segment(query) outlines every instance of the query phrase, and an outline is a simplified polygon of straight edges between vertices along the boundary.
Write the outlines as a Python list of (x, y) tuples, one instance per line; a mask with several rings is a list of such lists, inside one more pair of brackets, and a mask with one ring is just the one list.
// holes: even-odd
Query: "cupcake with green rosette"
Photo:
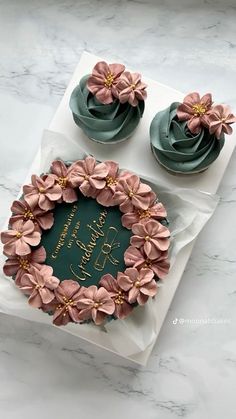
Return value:
[(121, 64), (111, 64), (101, 61), (96, 64), (91, 75), (86, 75), (80, 80), (79, 84), (72, 93), (70, 100), (70, 106), (73, 116), (75, 122), (89, 138), (98, 142), (107, 144), (114, 143), (127, 139), (131, 135), (138, 125), (143, 114), (145, 105), (143, 101), (147, 98), (146, 84), (142, 82), (140, 73), (131, 73), (125, 70), (125, 66)]
[(168, 108), (156, 114), (151, 124), (150, 129), (151, 148), (158, 162), (170, 172), (185, 174), (191, 174), (198, 173), (207, 169), (218, 157), (225, 142), (225, 134), (232, 134), (232, 129), (231, 124), (236, 122), (236, 119), (228, 105), (213, 105), (211, 93), (207, 93), (201, 98), (197, 91), (187, 95), (184, 99), (183, 103), (175, 102), (171, 104)]

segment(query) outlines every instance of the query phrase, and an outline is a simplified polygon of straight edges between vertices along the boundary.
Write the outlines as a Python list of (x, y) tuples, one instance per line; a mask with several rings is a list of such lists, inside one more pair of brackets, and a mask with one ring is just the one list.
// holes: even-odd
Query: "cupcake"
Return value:
[(213, 105), (211, 94), (207, 93), (201, 99), (198, 93), (194, 92), (187, 95), (184, 99), (183, 103), (176, 102), (172, 103), (169, 107), (155, 115), (150, 127), (150, 133), (151, 147), (155, 157), (161, 165), (171, 172), (185, 174), (191, 174), (198, 173), (207, 169), (218, 157), (225, 142), (225, 134), (232, 134), (232, 129), (231, 124), (236, 122), (236, 117), (233, 115), (229, 106), (223, 104), (217, 105)]
[(70, 106), (73, 116), (75, 122), (90, 139), (102, 143), (115, 143), (127, 139), (133, 132), (139, 123), (144, 111), (144, 101), (147, 97), (146, 84), (142, 82), (140, 73), (131, 73), (125, 70), (125, 66), (121, 64), (108, 64), (103, 61), (97, 63), (93, 69), (92, 74), (86, 75), (80, 80), (79, 84), (72, 93), (70, 100)]

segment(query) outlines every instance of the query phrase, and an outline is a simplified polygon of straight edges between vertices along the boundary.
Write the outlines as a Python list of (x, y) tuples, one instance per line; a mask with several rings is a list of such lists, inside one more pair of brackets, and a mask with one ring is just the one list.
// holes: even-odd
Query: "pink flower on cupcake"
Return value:
[(79, 316), (78, 303), (80, 299), (83, 294), (84, 287), (80, 287), (80, 286), (76, 281), (70, 280), (64, 280), (54, 291), (56, 299), (57, 305), (56, 303), (53, 319), (53, 323), (58, 326), (64, 325), (72, 321), (76, 323), (80, 321)]
[(143, 249), (143, 248), (138, 249), (131, 245), (124, 253), (124, 259), (126, 266), (137, 268), (139, 270), (143, 268), (147, 268), (151, 269), (158, 278), (163, 280), (169, 271), (170, 265), (168, 258), (168, 251), (159, 252), (159, 256), (155, 259), (152, 260), (147, 257)]
[[(131, 312), (133, 310), (133, 306), (128, 302), (128, 293), (121, 288), (120, 287), (117, 280), (110, 274), (106, 274), (104, 275), (103, 275), (99, 283), (99, 285), (105, 288), (108, 292), (110, 297), (111, 297), (115, 304), (115, 309), (114, 314), (117, 318), (122, 319), (126, 318)], [(117, 277), (118, 279), (120, 275), (124, 275), (119, 272)]]
[(166, 251), (168, 248), (170, 243), (169, 239), (170, 233), (168, 229), (156, 220), (150, 220), (145, 224), (138, 223), (133, 225), (132, 229), (133, 235), (130, 240), (131, 245), (137, 248), (143, 248), (146, 255), (149, 259), (155, 259), (159, 257), (160, 251)]
[(31, 180), (32, 184), (26, 185), (23, 186), (24, 198), (30, 207), (33, 208), (37, 205), (43, 210), (46, 211), (53, 209), (55, 206), (55, 202), (61, 198), (62, 194), (62, 190), (60, 186), (55, 183), (55, 176), (50, 174), (48, 175), (43, 175), (41, 178), (36, 175), (32, 175)]
[(208, 116), (207, 121), (209, 125), (209, 130), (210, 134), (215, 134), (216, 138), (219, 140), (223, 132), (229, 135), (233, 132), (231, 125), (232, 124), (236, 122), (236, 118), (233, 114), (229, 106), (225, 105), (221, 104), (223, 105), (218, 105), (214, 106)]
[(106, 62), (102, 61), (97, 63), (93, 69), (91, 76), (88, 78), (87, 85), (88, 89), (92, 94), (96, 96), (97, 100), (103, 104), (109, 104), (113, 102), (116, 94), (116, 86), (119, 80), (120, 76), (125, 70), (125, 66), (120, 64), (112, 64), (108, 65)]
[(137, 223), (141, 223), (145, 224), (148, 220), (153, 219), (161, 220), (162, 219), (166, 217), (167, 215), (166, 211), (162, 203), (158, 202), (159, 203), (153, 203), (145, 210), (138, 209), (133, 207), (133, 211), (128, 213), (124, 214), (121, 219), (122, 220), (122, 224), (125, 228), (130, 229), (132, 228), (133, 224)]
[(198, 92), (194, 92), (189, 94), (184, 98), (183, 103), (178, 106), (177, 111), (177, 116), (180, 121), (188, 121), (187, 125), (190, 131), (194, 134), (198, 134), (203, 126), (207, 126), (207, 117), (211, 109), (212, 105), (212, 97), (210, 93), (206, 94), (201, 98)]
[(74, 189), (70, 180), (71, 174), (71, 170), (72, 172), (71, 166), (68, 168), (63, 161), (59, 160), (54, 160), (51, 166), (51, 171), (56, 177), (56, 184), (60, 186), (62, 195), (61, 196), (62, 201), (69, 203), (71, 203), (77, 201), (77, 195)]
[(131, 304), (136, 302), (140, 305), (144, 305), (147, 301), (149, 297), (155, 296), (157, 292), (157, 285), (154, 279), (153, 280), (154, 274), (151, 269), (142, 269), (139, 271), (135, 268), (127, 268), (124, 273), (120, 275), (117, 280), (119, 287), (128, 293), (128, 300)]
[(32, 251), (30, 254), (23, 256), (16, 256), (18, 255), (9, 256), (3, 267), (3, 271), (6, 276), (12, 276), (16, 275), (16, 279), (19, 278), (33, 267), (37, 268), (39, 271), (41, 268), (43, 263), (45, 262), (46, 258), (46, 252), (43, 246), (42, 246), (37, 249)]
[(71, 173), (70, 180), (73, 186), (74, 187), (78, 187), (84, 196), (91, 197), (96, 197), (99, 191), (106, 187), (106, 178), (108, 174), (109, 170), (108, 166), (104, 163), (98, 163), (97, 165), (95, 158), (91, 156), (87, 156), (84, 160), (78, 161), (71, 165)]
[(122, 179), (118, 182), (114, 196), (114, 200), (119, 206), (121, 212), (126, 213), (133, 212), (134, 207), (143, 210), (147, 210), (150, 204), (156, 197), (155, 193), (151, 191), (150, 186), (141, 182), (139, 177), (135, 175), (131, 175), (126, 178)]
[(35, 229), (41, 232), (41, 229), (44, 230), (50, 229), (52, 226), (54, 221), (53, 214), (52, 212), (46, 212), (37, 206), (33, 208), (30, 207), (28, 203), (24, 200), (15, 200), (12, 205), (11, 210), (13, 214), (10, 219), (10, 225), (12, 225), (15, 221), (22, 220), (25, 222), (28, 220), (34, 221)]
[(147, 85), (141, 81), (141, 74), (137, 73), (131, 73), (127, 71), (125, 71), (121, 76), (119, 81), (116, 86), (119, 100), (122, 104), (127, 102), (132, 106), (134, 107), (138, 105), (139, 101), (143, 101), (146, 99), (147, 95), (146, 89)]
[(104, 321), (106, 316), (114, 313), (115, 309), (115, 304), (108, 291), (103, 287), (98, 288), (94, 284), (88, 288), (84, 289), (83, 297), (79, 300), (77, 306), (80, 310), (79, 317), (81, 321), (92, 319), (96, 325), (101, 325)]
[(53, 276), (53, 269), (49, 266), (43, 265), (39, 271), (36, 267), (31, 267), (30, 271), (22, 276), (16, 280), (16, 284), (24, 294), (29, 295), (29, 299), (28, 300), (29, 304), (36, 308), (41, 308), (43, 304), (47, 304), (54, 300), (54, 290), (58, 287), (59, 283), (59, 279)]
[(25, 222), (25, 224), (23, 220), (18, 220), (12, 224), (12, 229), (1, 233), (1, 240), (4, 245), (3, 249), (4, 253), (8, 256), (16, 255), (20, 256), (24, 256), (31, 253), (31, 246), (36, 246), (40, 243), (41, 235), (38, 231), (35, 231), (35, 226), (33, 222), (29, 220)]

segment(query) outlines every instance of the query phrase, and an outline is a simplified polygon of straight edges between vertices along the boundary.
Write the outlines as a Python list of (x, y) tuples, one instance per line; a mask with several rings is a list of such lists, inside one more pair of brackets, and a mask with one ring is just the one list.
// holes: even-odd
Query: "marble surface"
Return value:
[[(189, 419), (231, 419), (235, 418), (236, 352), (235, 322), (236, 318), (236, 275), (236, 226), (234, 222), (236, 207), (235, 167), (236, 157), (234, 153), (219, 190), (221, 201), (214, 216), (200, 235), (147, 367), (142, 368), (55, 329), (0, 314), (0, 415), (5, 419), (26, 418), (60, 418), (76, 415), (82, 419), (96, 417), (117, 419), (123, 416), (152, 419), (171, 419), (181, 417)], [(0, 226), (11, 202), (17, 194), (39, 145), (43, 128), (48, 126), (83, 50), (102, 56), (107, 55), (138, 69), (147, 76), (185, 92), (195, 89), (203, 93), (207, 90), (212, 92), (217, 101), (224, 101), (236, 109), (235, 77), (236, 61), (235, 0), (207, 0), (151, 1), (139, 0), (121, 1), (31, 0), (0, 0), (0, 125), (1, 129), (0, 200)]]

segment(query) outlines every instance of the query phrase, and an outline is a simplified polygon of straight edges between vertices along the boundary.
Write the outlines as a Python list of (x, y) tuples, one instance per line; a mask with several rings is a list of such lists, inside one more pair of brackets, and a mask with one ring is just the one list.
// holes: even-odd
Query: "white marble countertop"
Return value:
[[(236, 254), (236, 225), (235, 220), (236, 204), (235, 169), (236, 157), (234, 153), (219, 190), (221, 201), (213, 217), (199, 237), (147, 367), (142, 368), (55, 329), (0, 314), (0, 416), (5, 419), (54, 418), (63, 419), (67, 417), (117, 419), (123, 416), (140, 419), (171, 419), (181, 417), (189, 419), (231, 419), (235, 418), (236, 350), (235, 323), (236, 319)], [(198, 90), (203, 93), (211, 91), (216, 101), (229, 103), (236, 111), (235, 71), (236, 67), (236, 0), (198, 0), (161, 1), (135, 0), (126, 1), (96, 0), (31, 0), (0, 0), (0, 125), (1, 129), (0, 198), (0, 223), (2, 224), (6, 210), (17, 194), (40, 142), (42, 131), (49, 124), (83, 50), (102, 56), (110, 56), (141, 71), (145, 75), (182, 91)], [(201, 320), (211, 319), (213, 324), (200, 324)]]

